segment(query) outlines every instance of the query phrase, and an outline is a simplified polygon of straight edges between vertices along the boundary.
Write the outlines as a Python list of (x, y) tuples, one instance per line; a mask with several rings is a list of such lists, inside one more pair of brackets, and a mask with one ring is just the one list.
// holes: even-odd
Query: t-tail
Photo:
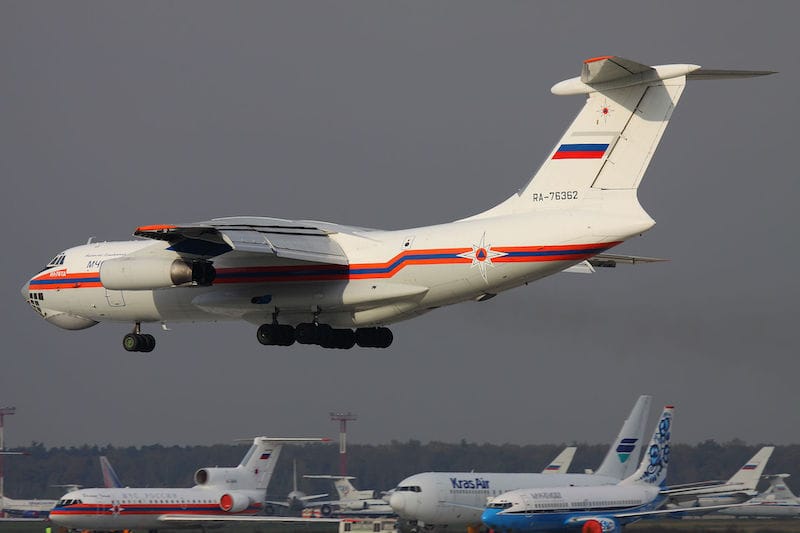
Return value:
[(670, 457), (670, 442), (672, 430), (673, 406), (666, 406), (660, 416), (653, 435), (636, 472), (621, 482), (621, 484), (647, 484), (661, 486), (665, 483)]
[(569, 210), (576, 209), (590, 210), (603, 219), (613, 216), (622, 236), (629, 228), (632, 236), (650, 228), (655, 223), (640, 206), (637, 197), (637, 190), (684, 89), (687, 79), (723, 79), (758, 76), (773, 73), (769, 71), (706, 70), (695, 64), (676, 64), (649, 66), (615, 56), (603, 56), (584, 60), (581, 76), (557, 83), (551, 90), (556, 95), (588, 95), (585, 104), (533, 177), (518, 193), (499, 205), (475, 217), (515, 214), (531, 211)]
[(609, 449), (603, 461), (595, 474), (602, 476), (606, 476), (621, 480), (630, 476), (635, 470), (645, 436), (646, 424), (652, 401), (652, 396), (642, 395), (638, 399), (616, 438)]
[(759, 503), (764, 501), (769, 502), (781, 502), (785, 503), (789, 502), (797, 504), (800, 500), (793, 494), (786, 484), (785, 479), (789, 477), (789, 474), (783, 474), (765, 475), (764, 478), (770, 482), (770, 487), (760, 495), (749, 503)]
[(233, 468), (202, 468), (195, 473), (195, 481), (198, 486), (214, 487), (232, 490), (262, 490), (266, 491), (282, 448), (284, 443), (316, 442), (326, 442), (330, 439), (322, 438), (285, 438), (255, 437), (252, 445), (238, 466)]

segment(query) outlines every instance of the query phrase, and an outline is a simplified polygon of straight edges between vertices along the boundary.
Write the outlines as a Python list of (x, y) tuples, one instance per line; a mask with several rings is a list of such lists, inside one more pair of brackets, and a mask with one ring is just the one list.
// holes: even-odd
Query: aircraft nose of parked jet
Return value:
[(26, 281), (21, 288), (21, 293), (23, 297), (26, 301), (29, 299), (29, 285), (30, 281)]
[(406, 499), (404, 494), (398, 492), (394, 492), (391, 496), (389, 500), (389, 504), (394, 511), (400, 516), (406, 509)]
[(483, 523), (487, 528), (494, 529), (499, 529), (499, 525), (496, 516), (500, 510), (498, 509), (486, 508), (482, 514), (481, 519)]

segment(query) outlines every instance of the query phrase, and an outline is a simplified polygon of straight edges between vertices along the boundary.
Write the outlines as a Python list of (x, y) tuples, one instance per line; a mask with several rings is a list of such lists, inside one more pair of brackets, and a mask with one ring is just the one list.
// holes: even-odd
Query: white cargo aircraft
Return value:
[(649, 260), (605, 253), (611, 248), (650, 229), (655, 223), (639, 204), (636, 191), (688, 79), (730, 78), (763, 75), (769, 72), (706, 70), (691, 64), (649, 66), (608, 55), (585, 60), (580, 76), (556, 84), (551, 91), (558, 95), (588, 95), (580, 112), (529, 182), (507, 200), (477, 215), (438, 225), (390, 231), (361, 228), (314, 221), (255, 217), (218, 218), (203, 222), (140, 226), (133, 234), (143, 240), (89, 243), (59, 253), (21, 289), (24, 297), (45, 320), (64, 329), (81, 330), (102, 321), (131, 322), (134, 330), (122, 339), (127, 351), (152, 351), (155, 337), (141, 332), (141, 323), (242, 319), (258, 325), (257, 338), (264, 345), (316, 344), (327, 348), (388, 347), (394, 338), (387, 325), (448, 305), (466, 301), (484, 301), (501, 292), (565, 270), (593, 271), (593, 267)]
[(401, 530), (443, 530), (466, 529), (476, 532), (481, 523), (481, 518), (487, 499), (515, 489), (535, 487), (570, 486), (591, 486), (615, 484), (635, 471), (643, 439), (652, 396), (642, 395), (637, 401), (600, 466), (594, 474), (549, 474), (546, 467), (544, 473), (487, 473), (465, 472), (430, 472), (413, 475), (401, 481), (394, 490), (388, 502), (401, 519)]
[(199, 469), (195, 474), (196, 485), (191, 488), (101, 488), (83, 489), (67, 493), (50, 512), (50, 518), (53, 523), (70, 529), (111, 531), (139, 529), (154, 530), (171, 527), (164, 523), (170, 521), (188, 526), (201, 524), (212, 518), (233, 518), (243, 520), (262, 511), (265, 493), (283, 444), (289, 442), (328, 441), (325, 439), (256, 437), (252, 445), (238, 466), (230, 468), (207, 467)]

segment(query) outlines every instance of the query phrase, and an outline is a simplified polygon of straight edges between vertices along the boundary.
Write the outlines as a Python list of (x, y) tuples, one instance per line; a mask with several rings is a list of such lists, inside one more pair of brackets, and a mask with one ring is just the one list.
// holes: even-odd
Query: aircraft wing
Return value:
[(229, 525), (238, 523), (243, 524), (266, 523), (293, 523), (298, 524), (337, 523), (341, 520), (337, 518), (313, 518), (291, 517), (261, 516), (212, 515), (191, 515), (167, 514), (159, 517), (158, 520), (162, 522), (185, 526), (193, 524), (211, 524), (216, 523)]
[(658, 509), (646, 511), (635, 511), (614, 513), (612, 516), (616, 518), (629, 518), (657, 516), (688, 513), (697, 514), (703, 514), (714, 511), (723, 509), (745, 505), (746, 504), (736, 503), (738, 504), (716, 505), (700, 507)]
[(176, 225), (151, 225), (137, 227), (134, 236), (167, 241), (176, 252), (211, 257), (231, 251), (274, 255), (282, 258), (330, 264), (347, 265), (348, 261), (344, 251), (329, 235), (336, 232), (336, 226), (310, 222), (261, 217), (230, 217), (195, 223)]

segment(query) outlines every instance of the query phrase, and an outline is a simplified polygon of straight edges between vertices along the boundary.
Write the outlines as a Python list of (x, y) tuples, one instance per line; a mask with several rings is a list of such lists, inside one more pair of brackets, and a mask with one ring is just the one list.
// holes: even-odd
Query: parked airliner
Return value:
[(417, 530), (423, 527), (427, 530), (477, 529), (481, 524), (481, 515), (488, 498), (516, 489), (545, 486), (590, 486), (615, 484), (634, 472), (644, 436), (646, 423), (652, 397), (644, 395), (639, 398), (595, 474), (555, 474), (541, 473), (430, 472), (413, 475), (401, 481), (390, 496), (389, 504), (401, 519), (401, 530)]
[(587, 95), (585, 105), (527, 184), (503, 202), (483, 212), (450, 223), (392, 231), (360, 228), (316, 221), (243, 216), (180, 224), (154, 224), (139, 226), (133, 234), (141, 240), (114, 242), (90, 242), (61, 252), (21, 288), (23, 296), (44, 320), (63, 329), (80, 330), (106, 320), (133, 324), (133, 331), (122, 338), (125, 350), (145, 352), (153, 350), (156, 338), (142, 332), (142, 323), (242, 319), (258, 325), (257, 338), (263, 345), (315, 344), (327, 348), (388, 347), (394, 336), (386, 326), (441, 307), (465, 301), (485, 301), (501, 292), (571, 268), (590, 272), (594, 267), (648, 259), (606, 253), (609, 249), (650, 229), (655, 223), (638, 202), (637, 190), (688, 79), (730, 78), (763, 75), (770, 72), (706, 70), (691, 64), (648, 66), (618, 57), (606, 56), (585, 60), (580, 76), (556, 84), (551, 91), (558, 95)]
[(482, 516), (482, 521), (487, 528), (499, 532), (525, 533), (543, 531), (550, 532), (579, 529), (584, 533), (614, 533), (620, 531), (624, 525), (647, 517), (685, 514), (691, 512), (706, 512), (728, 506), (722, 505), (684, 509), (659, 509), (667, 498), (661, 491), (661, 485), (665, 482), (670, 458), (670, 440), (672, 432), (673, 406), (666, 406), (661, 414), (652, 438), (638, 468), (634, 474), (614, 485), (596, 486), (565, 486), (560, 484), (515, 490), (490, 499)]
[(757, 486), (763, 472), (774, 450), (773, 446), (764, 446), (748, 461), (726, 482), (704, 482), (681, 485), (672, 485), (661, 493), (668, 496), (668, 505), (675, 505), (683, 507), (704, 506), (738, 503), (742, 503), (758, 495)]
[(789, 477), (789, 474), (777, 474), (763, 476), (770, 482), (770, 487), (762, 493), (748, 501), (746, 505), (720, 510), (719, 514), (731, 515), (737, 517), (770, 518), (800, 518), (800, 499), (795, 496), (785, 483), (785, 479)]
[(57, 525), (73, 529), (112, 531), (120, 530), (169, 528), (164, 521), (168, 517), (186, 525), (195, 524), (210, 516), (239, 517), (254, 515), (262, 511), (265, 493), (283, 444), (289, 442), (325, 441), (329, 439), (283, 438), (256, 437), (239, 465), (231, 468), (208, 467), (197, 470), (194, 477), (196, 484), (193, 488), (98, 488), (78, 490), (65, 494), (50, 513), (50, 519)]

